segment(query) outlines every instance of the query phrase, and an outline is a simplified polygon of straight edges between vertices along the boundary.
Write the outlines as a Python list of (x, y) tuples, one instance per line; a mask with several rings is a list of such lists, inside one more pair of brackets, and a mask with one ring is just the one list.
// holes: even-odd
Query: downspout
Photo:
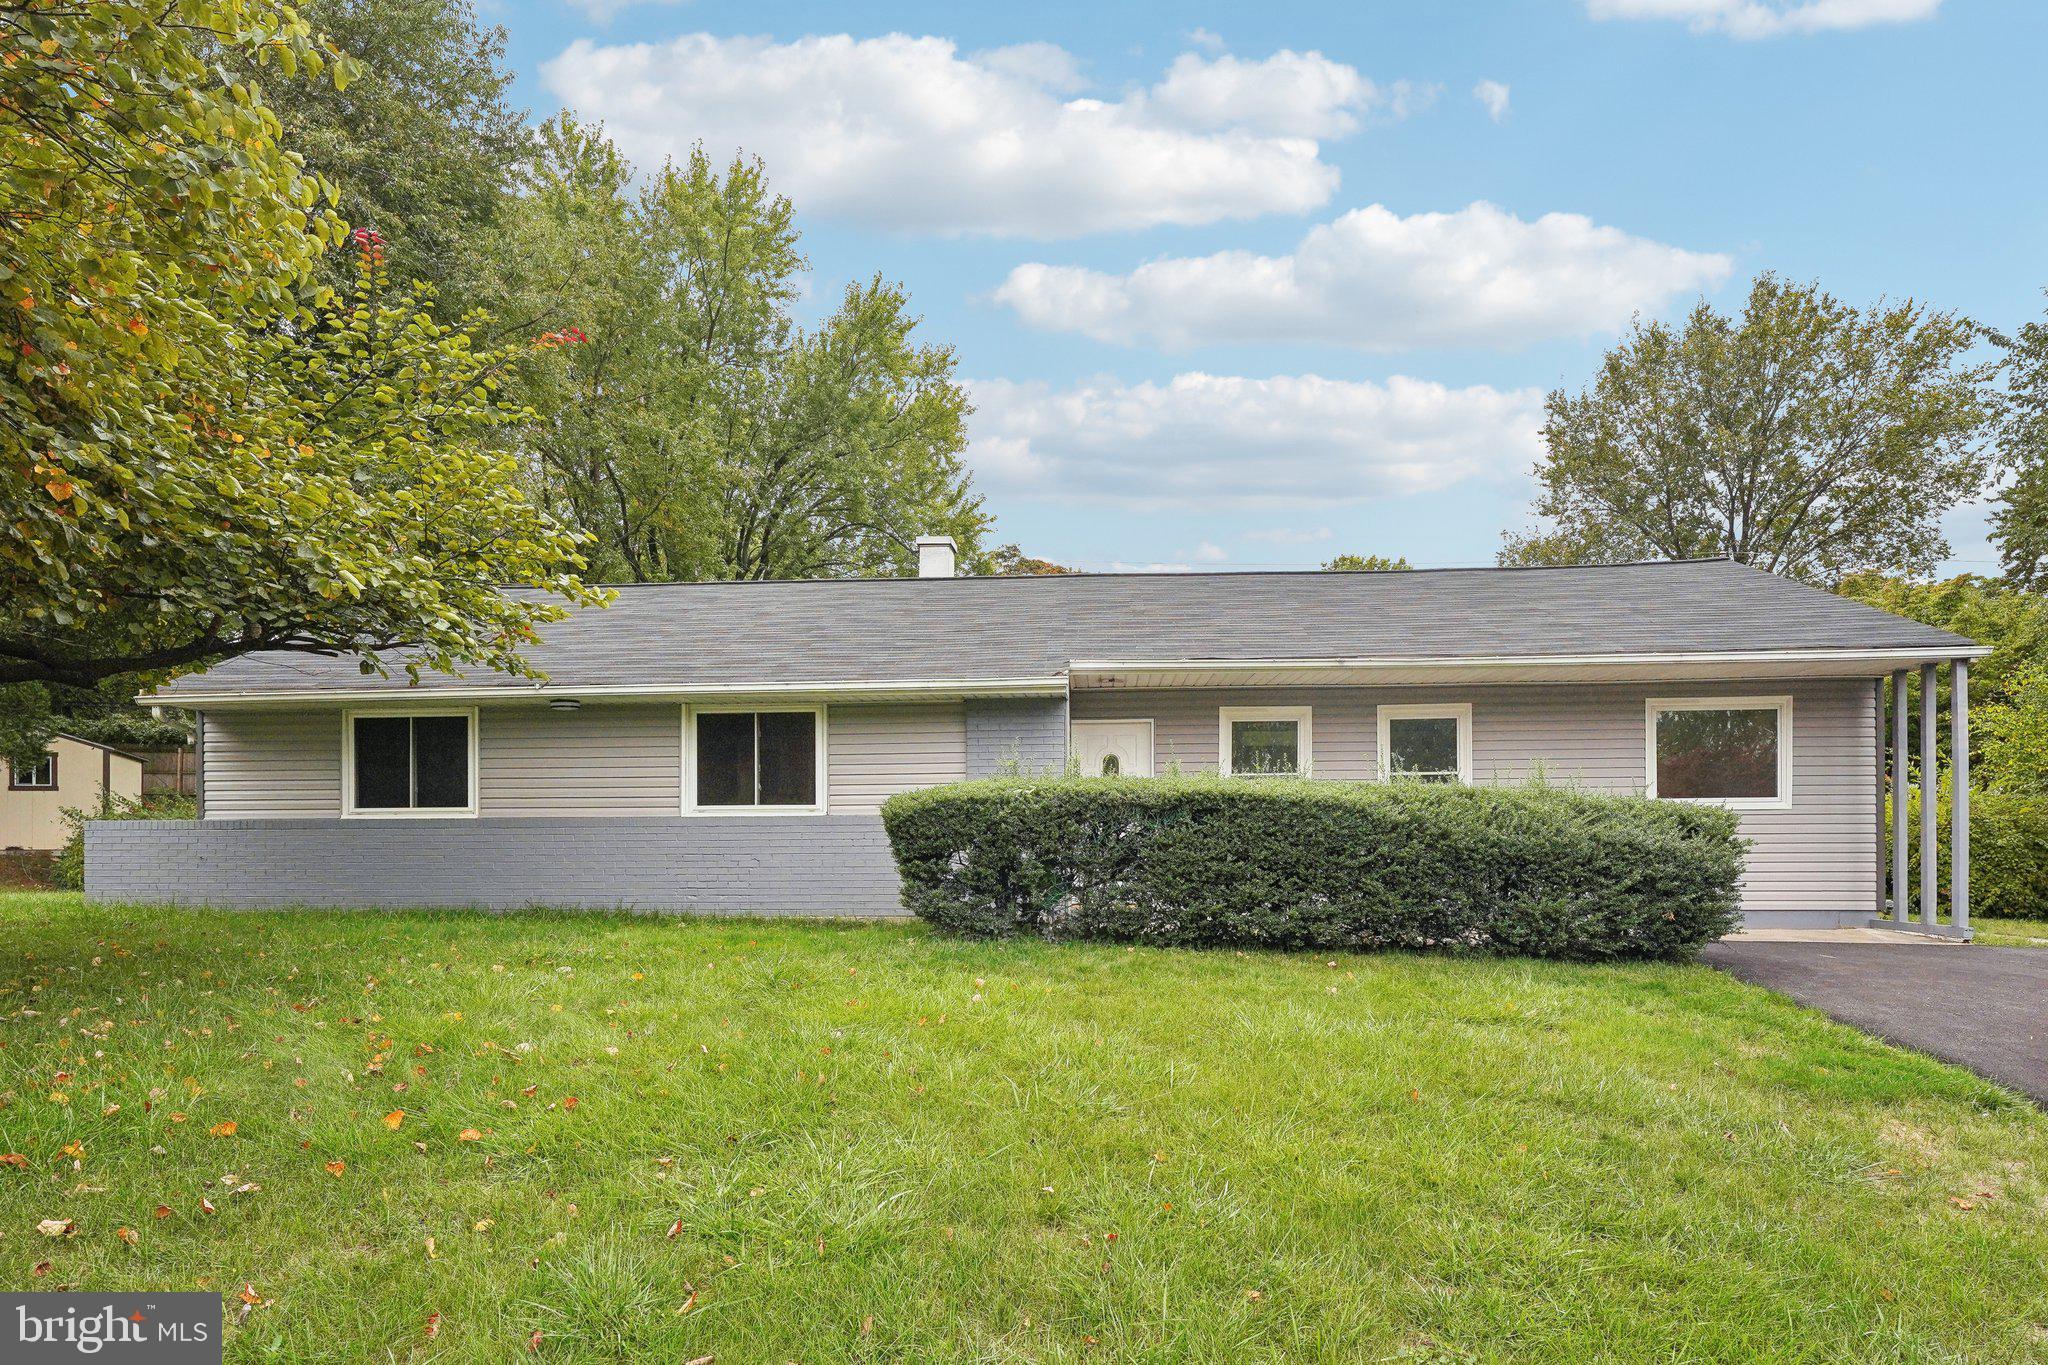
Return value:
[(196, 816), (203, 821), (206, 817), (205, 761), (205, 712), (194, 711), (194, 781)]

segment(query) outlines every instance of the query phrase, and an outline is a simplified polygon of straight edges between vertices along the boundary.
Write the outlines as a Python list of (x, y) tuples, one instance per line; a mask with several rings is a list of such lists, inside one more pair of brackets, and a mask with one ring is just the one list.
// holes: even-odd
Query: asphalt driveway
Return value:
[(1701, 960), (1885, 1039), (1972, 1070), (2048, 1104), (2048, 949), (1735, 941), (1710, 945)]

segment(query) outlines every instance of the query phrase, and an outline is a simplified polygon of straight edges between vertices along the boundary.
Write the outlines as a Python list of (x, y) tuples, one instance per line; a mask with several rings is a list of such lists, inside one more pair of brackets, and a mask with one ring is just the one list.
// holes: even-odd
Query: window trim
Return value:
[(1396, 779), (1390, 768), (1390, 722), (1399, 719), (1454, 719), (1457, 723), (1455, 782), (1462, 785), (1473, 785), (1473, 708), (1470, 702), (1442, 703), (1382, 704), (1376, 707), (1377, 768), (1380, 782), (1390, 782)]
[[(680, 814), (693, 817), (798, 816), (827, 814), (829, 806), (827, 748), (829, 729), (827, 704), (766, 700), (746, 703), (685, 704), (681, 707), (682, 767), (679, 800)], [(699, 805), (697, 801), (697, 747), (695, 719), (698, 715), (771, 712), (788, 713), (808, 711), (815, 717), (815, 803), (806, 805)]]
[[(1791, 809), (1794, 746), (1793, 699), (1791, 695), (1694, 696), (1647, 698), (1645, 704), (1645, 793), (1649, 798), (1686, 802), (1740, 811), (1770, 811)], [(1657, 717), (1663, 711), (1710, 710), (1768, 710), (1778, 712), (1777, 796), (1769, 798), (1662, 797), (1657, 790)]]
[[(341, 778), (342, 817), (359, 819), (474, 819), (479, 813), (479, 715), (477, 707), (443, 706), (387, 706), (344, 709), (342, 717), (341, 741), (342, 749)], [(359, 718), (410, 718), (460, 715), (468, 718), (468, 805), (461, 807), (357, 808), (355, 792), (354, 723)]]
[(53, 749), (45, 752), (44, 756), (32, 767), (31, 772), (42, 767), (45, 762), (49, 765), (49, 781), (45, 783), (19, 781), (18, 768), (10, 761), (8, 765), (8, 791), (51, 792), (58, 790), (60, 781), (59, 774), (58, 754)]
[[(1260, 778), (1285, 777), (1309, 777), (1313, 770), (1313, 708), (1309, 706), (1228, 706), (1219, 708), (1219, 760), (1218, 771), (1220, 775)], [(1291, 720), (1297, 723), (1297, 770), (1292, 773), (1235, 773), (1231, 766), (1231, 728), (1234, 721)]]

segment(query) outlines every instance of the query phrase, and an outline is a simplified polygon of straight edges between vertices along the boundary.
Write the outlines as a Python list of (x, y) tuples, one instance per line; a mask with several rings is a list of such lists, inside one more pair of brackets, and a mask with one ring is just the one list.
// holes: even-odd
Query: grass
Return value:
[(2048, 920), (1977, 916), (1971, 919), (1975, 943), (1980, 945), (2010, 947), (2048, 947)]
[[(88, 907), (65, 895), (0, 896), (0, 1149), (27, 1160), (0, 1170), (0, 1289), (212, 1288), (230, 1295), (229, 1360), (350, 1361), (1169, 1361), (2024, 1360), (2048, 1354), (2048, 1117), (1987, 1082), (1879, 1042), (1705, 968), (1184, 952), (939, 941), (919, 927), (545, 915), (211, 913)], [(44, 1219), (71, 1220), (73, 1236), (39, 1235)]]

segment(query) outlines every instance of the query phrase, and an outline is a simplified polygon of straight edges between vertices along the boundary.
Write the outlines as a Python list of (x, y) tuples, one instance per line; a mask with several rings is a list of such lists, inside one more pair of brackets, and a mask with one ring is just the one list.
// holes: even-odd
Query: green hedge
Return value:
[[(2029, 919), (2048, 918), (2048, 796), (1972, 788), (1970, 795), (1970, 898), (1972, 915)], [(1937, 883), (1942, 906), (1950, 904), (1952, 862), (1950, 854), (1951, 786), (1943, 780), (1937, 801), (1938, 847)], [(1909, 800), (1909, 895), (1912, 916), (1919, 915), (1919, 799), (1917, 793)]]
[(1071, 778), (1001, 778), (925, 789), (894, 796), (882, 808), (910, 911), (944, 929), (981, 938), (1019, 935), (1177, 945), (1254, 945), (1285, 948), (1430, 948), (1575, 959), (1682, 958), (1735, 926), (1743, 847), (1727, 810), (1542, 787), (1476, 787), (1203, 777)]

